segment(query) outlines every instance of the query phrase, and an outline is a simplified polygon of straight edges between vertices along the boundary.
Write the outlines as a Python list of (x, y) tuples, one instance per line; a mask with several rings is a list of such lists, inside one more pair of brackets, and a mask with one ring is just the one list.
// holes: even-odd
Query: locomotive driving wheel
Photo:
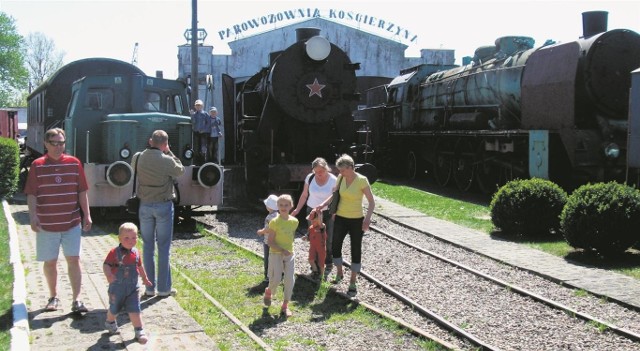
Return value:
[(413, 150), (409, 150), (407, 154), (407, 174), (409, 179), (411, 180), (415, 180), (418, 176), (420, 165), (419, 163), (420, 161), (416, 154)]
[(472, 187), (474, 180), (474, 176), (476, 169), (475, 148), (471, 140), (464, 138), (460, 138), (456, 144), (454, 158), (452, 164), (452, 171), (455, 182), (459, 190), (466, 192)]
[(448, 185), (451, 179), (452, 174), (453, 150), (453, 142), (447, 139), (441, 139), (437, 141), (435, 149), (434, 166), (434, 176), (436, 181), (439, 186), (444, 187)]

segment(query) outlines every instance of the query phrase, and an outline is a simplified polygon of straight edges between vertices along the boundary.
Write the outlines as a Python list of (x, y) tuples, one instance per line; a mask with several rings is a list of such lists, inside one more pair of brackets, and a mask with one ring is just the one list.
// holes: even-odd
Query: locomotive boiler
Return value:
[(533, 38), (509, 36), (496, 39), (495, 45), (478, 48), (471, 62), (463, 66), (420, 76), (421, 67), (404, 71), (389, 84), (370, 91), (372, 96), (385, 96), (358, 113), (358, 119), (367, 120), (379, 164), (390, 164), (414, 178), (424, 171), (431, 173), (439, 185), (445, 186), (453, 182), (460, 190), (467, 191), (477, 185), (483, 192), (492, 192), (498, 185), (515, 178), (539, 177), (549, 179), (568, 187), (591, 181), (624, 180), (626, 165), (629, 94), (632, 71), (640, 66), (640, 35), (630, 30), (622, 29), (607, 30), (607, 12), (596, 11), (583, 14), (583, 37), (567, 43), (548, 43), (535, 49)]
[(185, 168), (185, 174), (175, 180), (174, 185), (178, 198), (176, 202), (176, 212), (186, 216), (190, 214), (191, 206), (218, 205), (222, 203), (222, 167), (211, 162), (200, 166), (192, 165), (192, 136), (185, 82), (147, 76), (135, 66), (122, 61), (105, 58), (89, 58), (70, 63), (62, 67), (28, 97), (28, 130), (27, 147), (24, 167), (27, 168), (31, 161), (45, 153), (43, 137), (46, 130), (57, 127), (64, 129), (66, 136), (65, 153), (75, 156), (82, 162), (89, 186), (89, 206), (106, 210), (110, 208), (121, 208), (131, 195), (134, 186), (132, 182), (134, 171), (130, 165), (132, 158), (136, 152), (144, 150), (153, 131), (161, 129), (167, 132), (173, 153), (180, 158)]
[[(323, 157), (330, 163), (341, 154), (348, 153), (358, 162), (364, 162), (367, 149), (360, 129), (365, 129), (354, 121), (352, 113), (358, 102), (356, 71), (359, 67), (359, 63), (352, 63), (348, 55), (340, 48), (319, 35), (320, 30), (315, 28), (298, 28), (296, 34), (296, 43), (281, 51), (271, 53), (269, 66), (247, 79), (237, 96), (236, 119), (238, 123), (239, 134), (236, 148), (242, 151), (245, 173), (246, 189), (250, 200), (264, 198), (270, 192), (287, 192), (294, 193), (300, 189), (304, 178), (310, 170), (310, 163), (317, 157)], [(365, 167), (363, 171), (372, 169)]]

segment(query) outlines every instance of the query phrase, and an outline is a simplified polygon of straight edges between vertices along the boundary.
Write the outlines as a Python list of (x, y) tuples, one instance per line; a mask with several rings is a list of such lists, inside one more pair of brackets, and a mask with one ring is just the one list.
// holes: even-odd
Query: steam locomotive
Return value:
[(600, 11), (583, 13), (583, 37), (567, 43), (549, 43), (534, 49), (534, 39), (527, 37), (511, 36), (498, 38), (493, 46), (478, 47), (471, 62), (460, 67), (439, 70), (430, 64), (406, 70), (388, 84), (369, 90), (367, 108), (357, 111), (357, 119), (367, 121), (376, 155), (376, 164), (392, 166), (386, 170), (401, 169), (412, 179), (428, 171), (440, 186), (455, 184), (462, 192), (477, 188), (488, 194), (510, 179), (534, 177), (550, 179), (568, 188), (587, 182), (615, 180), (624, 180), (626, 169), (629, 92), (632, 71), (640, 66), (640, 34), (626, 29), (607, 30), (607, 13)]
[[(320, 30), (316, 28), (297, 28), (296, 33), (296, 43), (281, 51), (271, 53), (269, 65), (245, 81), (237, 95), (235, 112), (238, 134), (236, 150), (242, 150), (247, 194), (250, 201), (266, 197), (269, 192), (285, 192), (294, 193), (300, 189), (304, 178), (310, 170), (310, 163), (317, 157), (323, 157), (329, 162), (334, 161), (340, 154), (347, 153), (353, 156), (356, 162), (365, 162), (368, 149), (364, 128), (354, 121), (352, 114), (360, 98), (355, 71), (359, 69), (359, 63), (353, 63), (343, 50), (319, 35)], [(367, 165), (360, 170), (372, 176), (376, 173), (372, 165)]]
[(186, 169), (185, 174), (176, 180), (175, 187), (178, 198), (176, 202), (177, 213), (189, 215), (192, 206), (207, 205), (212, 206), (222, 204), (223, 172), (221, 166), (210, 162), (201, 166), (192, 165), (193, 154), (191, 126), (185, 82), (146, 76), (138, 67), (122, 61), (105, 58), (89, 58), (66, 64), (28, 96), (28, 136), (23, 167), (27, 168), (31, 161), (45, 153), (43, 137), (46, 130), (57, 127), (65, 129), (66, 138), (65, 153), (78, 157), (82, 163), (89, 185), (89, 206), (104, 209), (122, 207), (132, 193), (133, 170), (130, 165), (132, 157), (136, 152), (144, 150), (153, 131), (161, 129), (168, 133), (172, 151), (179, 157)]

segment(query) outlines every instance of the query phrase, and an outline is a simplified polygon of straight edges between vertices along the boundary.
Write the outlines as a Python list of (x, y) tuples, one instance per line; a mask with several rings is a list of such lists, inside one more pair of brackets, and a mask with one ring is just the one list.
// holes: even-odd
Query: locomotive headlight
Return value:
[(199, 184), (205, 188), (209, 188), (214, 186), (218, 184), (222, 178), (223, 173), (221, 169), (218, 165), (209, 162), (203, 165), (198, 169), (197, 178)]
[(605, 148), (604, 150), (606, 158), (611, 159), (616, 159), (618, 158), (620, 154), (620, 150), (619, 146), (615, 143), (609, 143)]
[(312, 59), (316, 61), (321, 61), (326, 59), (329, 55), (331, 50), (331, 46), (330, 42), (326, 39), (320, 36), (316, 36), (309, 39), (305, 44), (305, 49), (308, 56)]
[(117, 188), (121, 188), (127, 186), (131, 182), (133, 174), (133, 170), (129, 164), (123, 161), (118, 161), (109, 165), (106, 171), (106, 179), (109, 184), (113, 187)]
[(193, 151), (192, 149), (188, 149), (184, 151), (183, 156), (185, 159), (189, 160), (193, 158)]
[(121, 149), (119, 153), (121, 158), (126, 159), (129, 157), (131, 152), (130, 151), (127, 147), (125, 147)]

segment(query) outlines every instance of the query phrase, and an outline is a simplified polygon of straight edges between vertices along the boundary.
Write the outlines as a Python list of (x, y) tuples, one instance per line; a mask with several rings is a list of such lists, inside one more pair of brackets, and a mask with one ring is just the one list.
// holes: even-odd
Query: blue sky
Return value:
[[(625, 28), (640, 32), (640, 1), (526, 1), (522, 0), (500, 1), (435, 1), (425, 0), (373, 1), (355, 0), (295, 1), (199, 0), (198, 5), (198, 26), (208, 32), (205, 44), (214, 46), (214, 54), (229, 54), (228, 42), (238, 38), (233, 35), (220, 37), (219, 33), (256, 19), (274, 17), (288, 10), (317, 10), (323, 17), (340, 13), (358, 15), (360, 21), (344, 19), (336, 22), (358, 27), (367, 32), (397, 40), (409, 45), (406, 56), (418, 56), (421, 48), (443, 48), (456, 50), (456, 64), (464, 56), (471, 55), (478, 46), (491, 45), (497, 37), (508, 35), (521, 35), (533, 37), (538, 47), (548, 39), (563, 42), (574, 40), (582, 34), (582, 12), (600, 10), (609, 11), (608, 28)], [(154, 75), (156, 70), (162, 70), (166, 78), (177, 78), (177, 46), (187, 44), (183, 33), (191, 27), (192, 0), (151, 0), (147, 1), (97, 0), (0, 0), (0, 10), (15, 19), (19, 33), (26, 36), (30, 32), (42, 32), (55, 41), (57, 47), (65, 53), (65, 62), (90, 57), (109, 57), (131, 62), (134, 45), (138, 42), (138, 66), (149, 75)], [(373, 26), (361, 23), (364, 16), (371, 17), (378, 23), (392, 24), (405, 35), (397, 36)], [(258, 34), (271, 28), (285, 26), (296, 21), (281, 20), (260, 29), (247, 30), (241, 34), (246, 36)]]

